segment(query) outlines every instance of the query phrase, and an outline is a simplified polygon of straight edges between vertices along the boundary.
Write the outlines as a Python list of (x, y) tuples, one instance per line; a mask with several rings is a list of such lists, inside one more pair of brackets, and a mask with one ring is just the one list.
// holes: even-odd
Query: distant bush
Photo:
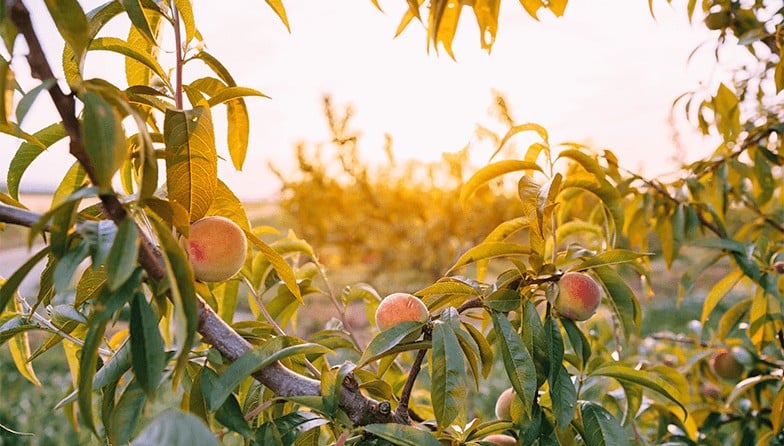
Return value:
[(296, 148), (297, 163), (294, 172), (284, 172), (275, 166), (271, 167), (283, 183), (281, 206), (293, 216), (295, 230), (320, 252), (330, 254), (324, 261), (342, 265), (365, 263), (371, 268), (371, 274), (412, 269), (426, 273), (430, 281), (439, 278), (464, 251), (480, 242), (492, 229), (521, 212), (519, 202), (508, 199), (513, 192), (499, 180), (479, 190), (467, 208), (461, 208), (459, 197), (464, 175), (476, 169), (469, 162), (469, 146), (455, 152), (444, 153), (440, 161), (396, 160), (390, 136), (383, 148), (386, 155), (385, 163), (375, 164), (361, 158), (359, 147), (359, 133), (349, 128), (352, 112), (348, 106), (340, 117), (329, 97), (324, 97), (324, 111), (333, 138), (326, 144), (299, 143)]

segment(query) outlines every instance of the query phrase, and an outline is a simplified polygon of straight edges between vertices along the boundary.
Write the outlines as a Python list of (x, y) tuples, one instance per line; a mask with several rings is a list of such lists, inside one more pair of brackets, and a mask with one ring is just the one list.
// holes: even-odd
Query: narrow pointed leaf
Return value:
[(395, 445), (404, 446), (440, 446), (441, 443), (429, 432), (410, 426), (388, 423), (390, 424), (371, 424), (363, 427), (363, 430), (390, 442)]
[(460, 267), (482, 260), (498, 257), (526, 255), (532, 254), (530, 248), (521, 244), (506, 242), (484, 242), (465, 252), (450, 269), (448, 273)]
[(45, 256), (49, 254), (49, 248), (47, 245), (30, 258), (11, 275), (0, 287), (0, 313), (4, 311), (7, 304), (13, 297), (24, 279), (30, 272)]
[[(432, 336), (432, 346), (431, 369), (432, 379), (431, 398), (436, 419), (440, 428), (446, 428), (463, 412), (464, 400), (467, 394), (467, 381), (465, 361), (457, 336), (450, 325), (439, 320), (434, 325)], [(451, 307), (444, 311), (457, 313), (455, 309)]]
[(492, 180), (507, 173), (524, 170), (534, 170), (541, 171), (541, 168), (535, 163), (518, 160), (504, 160), (487, 165), (478, 171), (462, 186), (459, 199), (462, 207), (465, 208), (469, 197), (481, 187), (485, 185)]
[(165, 445), (170, 446), (220, 446), (216, 437), (204, 422), (195, 416), (178, 410), (170, 410), (154, 417), (149, 425), (132, 441), (131, 446)]
[(107, 283), (110, 290), (115, 290), (121, 286), (131, 275), (136, 267), (139, 247), (139, 239), (138, 230), (134, 221), (130, 218), (126, 218), (119, 226), (112, 247), (109, 251), (107, 258)]
[(622, 427), (617, 419), (604, 408), (594, 403), (586, 402), (581, 405), (581, 410), (585, 435), (584, 440), (587, 446), (621, 446), (630, 445), (627, 437)]
[(527, 411), (533, 404), (537, 387), (536, 369), (531, 354), (526, 348), (522, 340), (505, 315), (494, 311), (492, 315), (493, 326), (496, 332), (496, 341), (497, 347), (502, 357), (505, 369), (513, 387)]
[(704, 325), (711, 313), (718, 304), (737, 284), (744, 276), (743, 270), (738, 269), (732, 272), (717, 282), (711, 289), (705, 299), (703, 306), (701, 317), (701, 323)]
[(211, 206), (217, 186), (217, 156), (212, 119), (208, 107), (201, 105), (189, 111), (167, 110), (164, 122), (164, 131), (166, 143), (166, 173), (168, 180), (168, 199), (185, 207), (189, 214), (191, 223), (203, 217)]
[(606, 376), (614, 378), (620, 381), (626, 381), (641, 385), (658, 393), (671, 401), (680, 407), (683, 412), (683, 418), (687, 416), (688, 412), (681, 402), (682, 396), (678, 390), (667, 381), (656, 374), (636, 369), (620, 364), (611, 362), (607, 362), (599, 366), (591, 372), (591, 376)]
[(150, 305), (142, 293), (136, 293), (131, 303), (130, 320), (130, 336), (132, 367), (138, 383), (148, 395), (152, 395), (160, 382), (165, 364), (165, 357), (164, 344), (158, 326), (158, 321)]
[(410, 334), (422, 329), (425, 324), (415, 321), (407, 321), (396, 325), (380, 333), (372, 339), (359, 361), (357, 365), (361, 366), (369, 362), (374, 360), (389, 350), (396, 346), (405, 338)]
[(246, 235), (253, 245), (257, 247), (265, 258), (269, 261), (286, 287), (302, 305), (304, 302), (295, 276), (291, 267), (281, 255), (276, 252), (273, 248), (268, 245), (249, 231), (245, 231)]

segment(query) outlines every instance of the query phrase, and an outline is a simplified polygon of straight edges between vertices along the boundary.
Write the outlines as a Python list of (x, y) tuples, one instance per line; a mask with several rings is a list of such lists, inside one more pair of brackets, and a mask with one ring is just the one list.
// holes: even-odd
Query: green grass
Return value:
[(59, 400), (67, 394), (71, 379), (61, 346), (46, 353), (34, 361), (34, 367), (38, 378), (43, 385), (39, 387), (32, 384), (19, 374), (13, 362), (8, 348), (4, 346), (0, 350), (0, 394), (2, 398), (0, 405), (0, 424), (16, 431), (33, 435), (16, 435), (0, 428), (0, 446), (44, 446), (89, 444), (89, 437), (85, 432), (77, 433), (69, 423), (62, 410), (57, 411), (53, 409)]

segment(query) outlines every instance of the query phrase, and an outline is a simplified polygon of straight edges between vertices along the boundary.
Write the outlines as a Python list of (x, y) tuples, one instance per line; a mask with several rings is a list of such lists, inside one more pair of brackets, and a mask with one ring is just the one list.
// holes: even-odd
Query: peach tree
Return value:
[[(719, 44), (745, 47), (756, 63), (739, 69), (737, 77), (714, 90), (688, 94), (678, 100), (702, 130), (722, 137), (714, 154), (684, 168), (676, 180), (647, 179), (623, 169), (611, 151), (551, 142), (547, 130), (535, 123), (511, 124), (491, 161), (464, 180), (457, 200), (466, 209), (491, 182), (515, 175), (515, 215), (499, 224), (459, 256), (438, 280), (418, 290), (403, 290), (387, 305), (370, 285), (358, 284), (336, 291), (311, 244), (291, 233), (284, 236), (251, 224), (242, 203), (216, 175), (221, 154), (239, 169), (244, 164), (250, 126), (245, 100), (264, 93), (237, 85), (226, 66), (203, 48), (190, 1), (117, 0), (85, 12), (75, 0), (45, 1), (64, 46), (61, 59), (65, 79), (56, 79), (23, 1), (7, 1), (0, 17), (5, 56), (0, 65), (0, 130), (21, 140), (7, 175), (8, 193), (1, 195), (0, 222), (29, 227), (29, 242), (46, 241), (0, 288), (0, 343), (8, 345), (20, 375), (37, 384), (35, 358), (61, 344), (73, 381), (57, 407), (63, 417), (108, 444), (363, 444), (367, 445), (514, 444), (780, 444), (784, 414), (781, 367), (784, 344), (781, 305), (783, 245), (782, 168), (783, 8), (767, 2), (705, 1), (699, 5)], [(728, 271), (706, 294), (697, 336), (641, 339), (642, 308), (638, 296), (657, 280), (651, 265), (657, 255), (678, 274), (681, 293), (687, 294), (704, 271), (721, 262)], [(451, 43), (463, 12), (471, 10), (479, 25), (482, 48), (490, 48), (497, 32), (499, 1), (410, 1), (400, 29), (417, 19), (426, 25), (428, 42), (452, 55)], [(63, 139), (75, 161), (57, 186), (50, 209), (38, 216), (19, 202), (19, 185), (28, 166)], [(289, 330), (311, 296), (325, 294), (335, 307), (335, 319), (305, 340)], [(89, 53), (106, 50), (125, 56), (126, 79), (84, 78)], [(31, 104), (46, 93), (61, 120), (28, 133), (20, 125)], [(501, 379), (509, 389), (492, 414), (471, 409), (468, 395), (485, 393), (490, 379)], [(368, 342), (362, 342), (347, 318), (347, 307), (357, 304), (383, 321)], [(41, 84), (24, 92), (14, 78), (23, 62), (4, 59), (20, 49), (25, 42), (29, 71)], [(524, 10), (534, 18), (545, 9), (560, 17), (567, 1), (520, 0)], [(44, 265), (36, 295), (19, 294), (19, 284), (39, 262)], [(112, 38), (98, 33), (116, 16), (125, 16), (131, 24), (127, 35)], [(504, 147), (521, 132), (536, 139), (520, 156), (507, 156)], [(160, 55), (161, 39), (171, 33), (175, 52), (171, 67)], [(735, 288), (747, 295), (724, 312), (717, 306)], [(266, 0), (286, 26), (289, 20), (280, 1)], [(240, 301), (251, 309), (252, 320), (234, 320)], [(213, 122), (212, 109), (226, 107), (226, 123)], [(228, 141), (215, 141), (214, 126), (226, 125)], [(697, 17), (697, 1), (687, 2), (689, 17)], [(30, 343), (31, 331), (44, 334), (40, 343)], [(238, 260), (239, 269), (226, 267), (227, 256)], [(220, 236), (233, 231), (240, 236), (225, 242)]]

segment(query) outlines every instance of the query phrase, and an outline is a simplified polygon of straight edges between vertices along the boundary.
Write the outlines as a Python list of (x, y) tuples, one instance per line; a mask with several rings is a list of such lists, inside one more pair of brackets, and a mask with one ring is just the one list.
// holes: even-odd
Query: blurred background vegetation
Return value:
[[(314, 247), (336, 291), (356, 283), (367, 283), (382, 296), (396, 291), (413, 292), (441, 277), (466, 248), (479, 243), (498, 224), (520, 213), (514, 182), (498, 181), (480, 191), (469, 209), (461, 209), (459, 199), (460, 187), (478, 166), (471, 165), (471, 146), (444, 155), (439, 163), (396, 159), (391, 136), (381, 149), (387, 154), (385, 164), (375, 166), (360, 158), (361, 133), (351, 127), (352, 107), (336, 107), (328, 96), (323, 101), (325, 117), (333, 135), (329, 141), (299, 143), (295, 148), (296, 168), (290, 172), (271, 166), (283, 183), (279, 202), (245, 203), (253, 227), (268, 226), (283, 234), (291, 230)], [(696, 277), (682, 273), (699, 264), (708, 253), (693, 247), (668, 270), (662, 258), (650, 259), (657, 283), (647, 284), (654, 293), (646, 298), (638, 276), (629, 274), (628, 283), (635, 287), (645, 311), (639, 347), (661, 360), (682, 363), (697, 349), (706, 347), (712, 328), (701, 330), (693, 325), (700, 317), (705, 294), (726, 273), (727, 265), (717, 264)], [(69, 445), (89, 443), (91, 437), (85, 432), (77, 432), (60, 417), (52, 418), (53, 406), (70, 391), (71, 380), (61, 352), (47, 352), (36, 360), (36, 370), (43, 387), (36, 387), (16, 372), (7, 347), (0, 350), (0, 424), (20, 432), (31, 432), (34, 436), (17, 436), (0, 429), (0, 445)], [(306, 338), (330, 324), (336, 313), (327, 296), (310, 295), (307, 306), (299, 310), (290, 332)], [(495, 372), (468, 400), (468, 413), (492, 413), (496, 396), (508, 385), (499, 359)], [(7, 226), (1, 236), (0, 255), (23, 248), (27, 229)], [(361, 340), (370, 340), (371, 323), (360, 304), (348, 312), (348, 323)], [(498, 94), (489, 114), (503, 125), (512, 126), (513, 120), (502, 96)], [(716, 311), (722, 312), (738, 301), (743, 290), (735, 289), (735, 294), (723, 299)], [(478, 137), (498, 141), (499, 135), (486, 127), (477, 126)], [(606, 335), (598, 323), (591, 334), (599, 340)], [(246, 303), (240, 303), (240, 317), (252, 317)], [(509, 156), (517, 150), (512, 142), (503, 148)], [(649, 244), (652, 251), (660, 251), (654, 237)], [(32, 338), (33, 350), (41, 340)], [(413, 397), (427, 398), (422, 392)], [(426, 375), (419, 385), (426, 386)]]

